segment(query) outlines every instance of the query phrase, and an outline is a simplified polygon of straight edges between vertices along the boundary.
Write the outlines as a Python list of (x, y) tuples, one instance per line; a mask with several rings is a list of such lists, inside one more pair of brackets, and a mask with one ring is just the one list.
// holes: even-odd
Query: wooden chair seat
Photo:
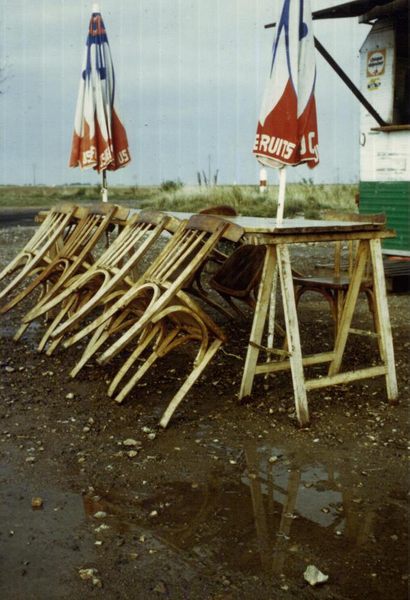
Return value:
[[(306, 275), (293, 271), (293, 281), (295, 289), (296, 305), (298, 305), (302, 296), (307, 292), (315, 292), (319, 293), (328, 301), (334, 322), (335, 334), (337, 334), (339, 322), (350, 281), (350, 275), (352, 271), (355, 258), (355, 248), (353, 242), (348, 242), (347, 257), (347, 274), (342, 273), (342, 246), (341, 242), (334, 242), (335, 251), (333, 268), (333, 272), (328, 275), (314, 276)], [(363, 215), (348, 213), (341, 213), (333, 211), (329, 211), (323, 216), (327, 220), (379, 223), (385, 223), (385, 215), (381, 214), (367, 215)], [(371, 274), (367, 272), (366, 279), (362, 280), (360, 291), (365, 293), (367, 298), (369, 309), (372, 314), (375, 327), (377, 320), (375, 317), (375, 306), (373, 292), (373, 280)]]
[[(346, 276), (341, 276), (331, 275), (327, 277), (325, 276), (313, 276), (293, 275), (293, 281), (295, 286), (299, 286), (304, 289), (304, 291), (320, 289), (329, 289), (347, 291), (350, 281), (350, 277)], [(363, 289), (372, 287), (372, 281), (369, 279), (362, 282), (361, 287)]]
[(227, 205), (215, 205), (207, 207), (200, 210), (198, 214), (210, 214), (224, 216), (237, 216), (237, 212), (234, 207)]

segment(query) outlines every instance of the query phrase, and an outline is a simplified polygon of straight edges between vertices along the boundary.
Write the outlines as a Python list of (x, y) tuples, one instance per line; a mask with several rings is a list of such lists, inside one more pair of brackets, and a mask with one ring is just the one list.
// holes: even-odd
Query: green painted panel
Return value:
[(386, 249), (390, 249), (410, 252), (410, 181), (404, 182), (360, 182), (359, 188), (360, 196), (359, 212), (363, 214), (382, 212), (386, 214), (387, 222), (388, 227), (396, 230), (397, 236), (396, 238), (385, 240), (382, 245)]

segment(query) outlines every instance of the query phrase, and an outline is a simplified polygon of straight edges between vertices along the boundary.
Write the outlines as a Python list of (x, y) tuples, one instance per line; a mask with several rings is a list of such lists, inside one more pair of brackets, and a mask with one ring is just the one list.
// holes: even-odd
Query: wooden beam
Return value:
[(373, 117), (379, 125), (383, 127), (388, 125), (365, 97), (355, 85), (353, 82), (318, 40), (315, 36), (314, 40), (316, 49), (335, 71), (359, 101), (368, 111)]
[[(380, 127), (385, 127), (389, 125), (383, 119), (357, 87), (340, 66), (318, 40), (315, 36), (314, 39), (315, 47), (322, 56), (335, 71), (350, 90), (356, 97), (362, 105), (366, 108), (376, 121)], [(276, 27), (276, 23), (271, 23), (266, 25), (265, 24), (265, 29)]]
[(344, 384), (357, 380), (386, 375), (387, 370), (386, 366), (377, 366), (351, 371), (345, 372), (327, 376), (317, 379), (305, 381), (306, 390), (312, 390), (333, 385)]

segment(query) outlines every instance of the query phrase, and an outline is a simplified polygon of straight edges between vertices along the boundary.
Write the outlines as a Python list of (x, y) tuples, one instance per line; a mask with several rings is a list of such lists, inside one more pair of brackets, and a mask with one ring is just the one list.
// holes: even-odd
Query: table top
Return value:
[(313, 233), (334, 232), (357, 231), (376, 231), (385, 229), (384, 224), (368, 222), (335, 221), (323, 220), (309, 220), (301, 218), (295, 219), (284, 219), (280, 225), (276, 225), (276, 218), (266, 218), (240, 216), (236, 217), (229, 217), (228, 220), (243, 227), (246, 233), (262, 233), (267, 234), (272, 233), (276, 235), (286, 235), (296, 233)]
[[(296, 237), (301, 236), (304, 240), (306, 237), (322, 239), (325, 236), (355, 234), (368, 232), (369, 237), (372, 237), (372, 231), (375, 237), (394, 237), (395, 233), (391, 230), (387, 230), (384, 223), (373, 222), (369, 221), (310, 220), (302, 218), (292, 219), (284, 219), (281, 225), (276, 225), (276, 218), (268, 218), (244, 216), (230, 217), (222, 216), (223, 219), (233, 223), (242, 227), (246, 234), (250, 234), (271, 236), (277, 239), (281, 237), (288, 238), (294, 236), (296, 242)], [(181, 219), (188, 218), (194, 213), (176, 212), (166, 213), (175, 216)]]

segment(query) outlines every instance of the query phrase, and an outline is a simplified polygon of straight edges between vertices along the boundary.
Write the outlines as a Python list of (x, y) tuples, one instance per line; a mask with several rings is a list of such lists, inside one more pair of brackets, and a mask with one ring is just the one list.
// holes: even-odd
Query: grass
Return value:
[[(238, 213), (244, 215), (273, 217), (276, 213), (278, 186), (270, 186), (267, 193), (260, 195), (258, 186), (233, 186), (197, 187), (182, 186), (179, 182), (176, 186), (166, 182), (160, 186), (116, 187), (109, 188), (109, 201), (133, 208), (153, 208), (163, 210), (194, 212), (211, 205), (228, 205), (234, 207)], [(286, 191), (285, 216), (290, 218), (300, 214), (308, 218), (320, 218), (321, 212), (327, 209), (345, 210), (351, 212), (356, 209), (354, 199), (358, 187), (353, 184), (324, 184), (314, 185), (312, 181), (307, 180), (296, 184), (288, 184)], [(100, 201), (100, 187), (70, 185), (50, 187), (44, 186), (0, 186), (0, 207), (50, 207), (60, 202), (91, 203)]]

